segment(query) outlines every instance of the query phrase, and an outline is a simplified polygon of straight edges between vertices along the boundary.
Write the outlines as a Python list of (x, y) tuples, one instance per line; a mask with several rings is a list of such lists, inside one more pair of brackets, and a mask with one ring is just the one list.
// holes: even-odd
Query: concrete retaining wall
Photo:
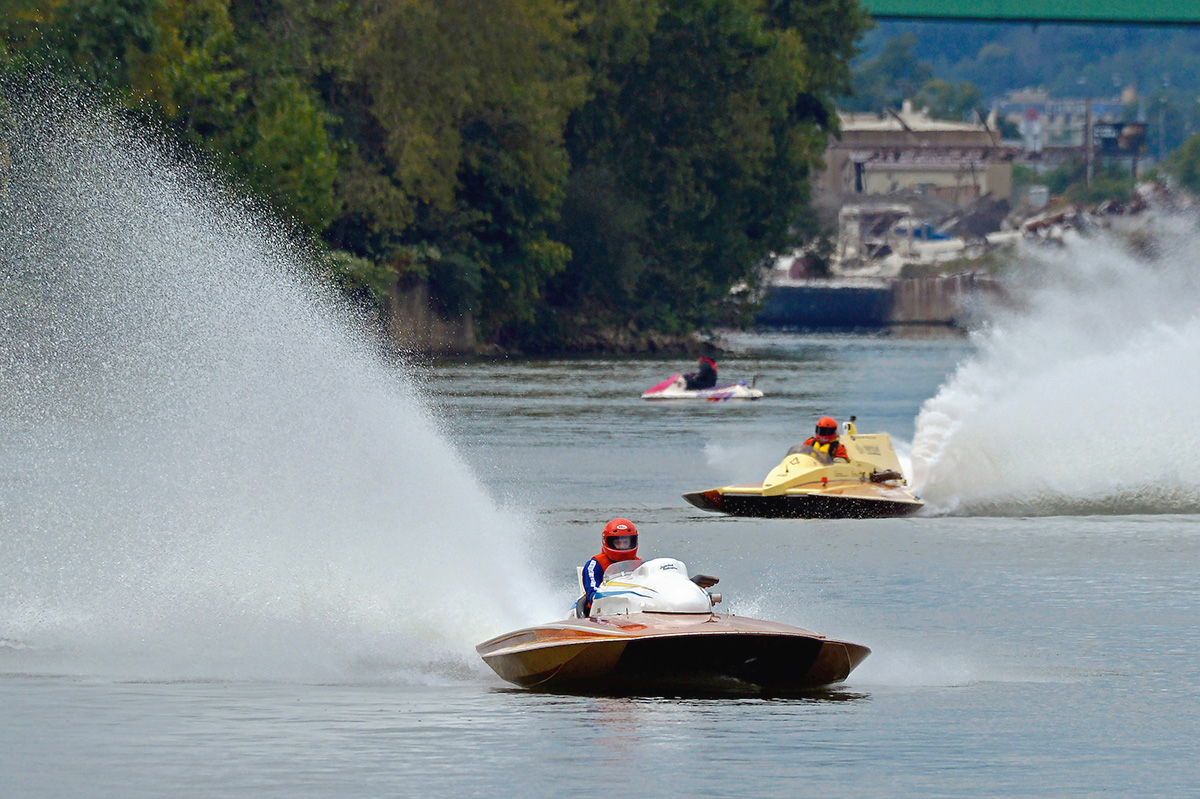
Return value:
[(774, 286), (756, 321), (758, 325), (819, 329), (877, 328), (898, 325), (937, 325), (965, 328), (970, 325), (985, 297), (999, 292), (997, 284), (984, 274), (964, 273), (959, 275), (879, 280), (876, 285), (842, 285), (822, 280), (800, 281)]
[(404, 290), (397, 284), (388, 294), (388, 334), (393, 344), (401, 350), (431, 355), (446, 355), (467, 354), (475, 351), (476, 346), (472, 314), (466, 313), (459, 317), (446, 319), (441, 316), (430, 298), (427, 285), (422, 282)]
[(892, 300), (888, 320), (888, 324), (938, 324), (961, 325), (965, 323), (979, 292), (988, 290), (992, 282), (988, 278), (971, 273), (946, 276), (896, 279), (892, 284)]

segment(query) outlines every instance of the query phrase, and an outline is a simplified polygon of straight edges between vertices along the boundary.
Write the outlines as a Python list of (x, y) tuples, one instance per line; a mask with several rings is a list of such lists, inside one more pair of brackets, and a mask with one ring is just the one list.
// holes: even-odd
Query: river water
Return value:
[[(331, 648), (327, 621), (290, 609), (288, 641), (238, 638), (191, 673), (177, 661), (203, 644), (180, 632), (124, 658), (98, 640), (112, 622), (94, 632), (36, 623), (0, 650), (0, 737), (7, 796), (201, 796), (549, 795), (574, 791), (611, 769), (648, 781), (655, 795), (1092, 796), (1112, 792), (1185, 797), (1200, 778), (1194, 755), (1200, 697), (1197, 620), (1200, 517), (1193, 515), (1002, 517), (929, 516), (871, 521), (749, 520), (706, 514), (683, 503), (680, 492), (760, 476), (820, 413), (857, 411), (861, 430), (887, 430), (902, 443), (909, 441), (920, 405), (971, 350), (963, 341), (912, 341), (862, 337), (745, 336), (720, 368), (731, 376), (756, 374), (768, 398), (752, 404), (645, 404), (636, 393), (680, 365), (666, 361), (592, 360), (439, 364), (423, 372), (423, 391), (456, 448), (497, 504), (497, 519), (522, 527), (521, 570), (490, 553), (481, 580), (502, 583), (529, 569), (551, 608), (485, 610), (517, 624), (560, 616), (572, 599), (573, 569), (594, 551), (603, 521), (624, 514), (640, 524), (643, 553), (679, 557), (695, 570), (718, 574), (729, 610), (804, 626), (871, 646), (874, 654), (829, 698), (794, 701), (618, 699), (543, 696), (509, 689), (474, 658), (470, 645), (508, 626), (455, 628), (455, 620), (496, 599), (486, 585), (464, 595), (429, 586), (404, 623), (376, 625), (339, 621), (348, 649)], [(403, 554), (412, 534), (435, 539), (426, 566), (452, 580), (471, 555), (460, 544), (490, 531), (459, 527), (451, 508), (439, 529), (405, 530), (402, 517), (390, 544)], [(456, 503), (456, 490), (414, 473), (430, 504)], [(211, 604), (224, 621), (245, 611), (232, 599)], [(58, 636), (53, 653), (38, 653), (38, 630)], [(420, 615), (423, 602), (433, 603), (427, 629)], [(302, 652), (310, 636), (322, 652)]]
[[(559, 795), (621, 781), (620, 792), (672, 796), (1195, 796), (1200, 708), (1200, 503), (1188, 456), (1200, 446), (1196, 407), (1197, 317), (1192, 228), (1168, 231), (1181, 248), (1147, 264), (1102, 237), (1031, 257), (1022, 302), (996, 311), (973, 339), (749, 334), (726, 336), (721, 377), (757, 379), (767, 398), (747, 403), (647, 404), (637, 394), (690, 363), (663, 359), (571, 359), (389, 364), (371, 348), (357, 319), (296, 267), (307, 257), (262, 214), (116, 119), (65, 102), (25, 113), (0, 211), (0, 262), (4, 269), (0, 346), (0, 795), (18, 797)], [(474, 655), (474, 644), (511, 628), (563, 616), (574, 597), (575, 567), (596, 551), (603, 522), (620, 514), (640, 525), (642, 555), (670, 555), (720, 579), (727, 610), (803, 626), (870, 646), (874, 653), (832, 694), (797, 700), (614, 699), (539, 695), (508, 688)], [(920, 516), (889, 520), (750, 520), (707, 514), (684, 503), (682, 492), (759, 478), (823, 416), (854, 413), (862, 432), (889, 432), (929, 506)]]

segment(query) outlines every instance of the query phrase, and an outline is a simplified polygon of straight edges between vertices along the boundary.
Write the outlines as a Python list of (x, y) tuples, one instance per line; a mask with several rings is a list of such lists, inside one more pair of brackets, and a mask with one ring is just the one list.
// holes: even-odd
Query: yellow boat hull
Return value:
[(729, 486), (684, 494), (684, 498), (693, 505), (704, 510), (739, 516), (763, 518), (885, 518), (909, 515), (917, 512), (925, 503), (905, 487), (854, 481), (832, 482), (811, 487), (798, 487), (773, 495), (763, 494), (762, 485)]
[(850, 460), (826, 463), (804, 453), (790, 453), (767, 476), (761, 483), (727, 486), (683, 494), (686, 500), (700, 509), (733, 515), (763, 518), (875, 518), (905, 516), (916, 512), (925, 504), (907, 485), (898, 459), (886, 433), (849, 436), (842, 439)]

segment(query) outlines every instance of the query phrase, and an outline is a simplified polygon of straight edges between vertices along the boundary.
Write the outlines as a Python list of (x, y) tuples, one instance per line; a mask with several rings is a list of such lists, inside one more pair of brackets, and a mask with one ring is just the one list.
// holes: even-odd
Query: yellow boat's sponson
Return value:
[(684, 498), (697, 507), (706, 510), (737, 516), (765, 518), (882, 518), (909, 515), (919, 510), (923, 505), (922, 501), (906, 489), (883, 486), (878, 487), (884, 491), (862, 494), (795, 490), (776, 495), (766, 496), (752, 486), (730, 486), (722, 488), (684, 494)]
[(766, 518), (871, 518), (901, 516), (915, 513), (924, 504), (906, 485), (898, 458), (886, 433), (843, 437), (842, 442), (850, 458), (849, 462), (823, 463), (806, 454), (796, 453), (787, 455), (760, 484), (727, 486), (682, 495), (692, 504), (701, 509), (733, 515)]

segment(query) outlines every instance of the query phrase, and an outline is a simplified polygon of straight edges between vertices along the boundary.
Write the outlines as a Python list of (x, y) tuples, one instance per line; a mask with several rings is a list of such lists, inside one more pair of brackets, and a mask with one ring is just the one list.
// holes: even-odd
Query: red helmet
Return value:
[(835, 419), (828, 417), (823, 417), (816, 423), (815, 434), (815, 438), (822, 443), (829, 443), (837, 438), (838, 428), (838, 424)]
[(638, 533), (634, 524), (629, 520), (622, 518), (615, 518), (606, 525), (602, 534), (602, 552), (614, 562), (634, 559), (637, 557)]

